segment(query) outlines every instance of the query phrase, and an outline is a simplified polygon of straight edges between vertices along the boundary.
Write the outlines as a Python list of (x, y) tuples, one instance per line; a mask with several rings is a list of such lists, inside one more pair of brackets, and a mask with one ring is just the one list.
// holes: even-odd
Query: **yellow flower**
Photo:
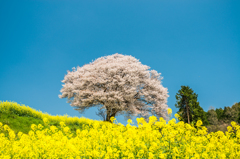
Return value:
[(233, 121), (231, 123), (232, 127), (236, 127), (237, 125), (237, 123)]
[(154, 154), (151, 152), (149, 152), (149, 159), (153, 159), (154, 158)]
[(41, 130), (42, 130), (43, 126), (40, 124), (38, 124), (38, 129)]
[(111, 117), (110, 120), (112, 122), (116, 120), (116, 118), (115, 117)]
[(138, 151), (137, 157), (141, 157), (140, 158), (143, 156), (144, 152), (144, 150), (142, 149)]
[(22, 132), (18, 132), (17, 136), (20, 138), (23, 134)]
[(49, 124), (49, 120), (46, 118), (44, 118), (43, 121), (45, 125), (48, 125)]
[(134, 159), (134, 155), (131, 151), (129, 154), (128, 152), (128, 159)]
[(145, 123), (145, 119), (142, 117), (140, 118), (135, 119), (137, 120), (138, 125), (141, 124)]
[(34, 132), (37, 128), (37, 125), (33, 124), (32, 123), (31, 128)]
[(62, 128), (66, 126), (64, 122), (60, 122), (60, 125)]
[(51, 129), (52, 133), (55, 133), (57, 129), (57, 127), (55, 126), (50, 126), (50, 131)]
[(0, 129), (2, 129), (3, 124), (0, 122)]
[(220, 156), (221, 159), (225, 159), (226, 157), (225, 153), (221, 153)]
[(172, 114), (172, 109), (170, 108), (167, 109), (168, 115)]
[(160, 153), (158, 157), (161, 159), (165, 159), (165, 155), (162, 153)]
[(197, 127), (199, 127), (203, 124), (201, 120), (198, 120), (196, 124)]
[(64, 127), (63, 130), (65, 133), (71, 132), (70, 131), (69, 127)]
[(10, 129), (11, 128), (7, 125), (5, 125), (3, 126), (5, 131), (9, 131)]
[(174, 116), (175, 116), (177, 120), (178, 120), (180, 116), (178, 116), (180, 115), (176, 113)]
[(16, 135), (15, 136), (15, 132), (11, 130), (10, 132), (9, 130), (9, 136), (11, 140), (14, 140)]
[(128, 119), (127, 123), (128, 121), (128, 124), (133, 124), (132, 120), (130, 119)]
[(232, 127), (230, 126), (228, 126), (227, 129), (229, 133), (232, 132)]

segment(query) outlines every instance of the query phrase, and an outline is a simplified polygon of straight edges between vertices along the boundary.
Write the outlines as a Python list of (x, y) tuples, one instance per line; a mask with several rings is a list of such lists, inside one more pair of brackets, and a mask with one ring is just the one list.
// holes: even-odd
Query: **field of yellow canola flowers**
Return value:
[(184, 158), (200, 159), (217, 158), (221, 159), (228, 158), (233, 159), (240, 158), (240, 126), (233, 122), (231, 123), (232, 125), (225, 134), (221, 131), (213, 133), (208, 133), (206, 128), (203, 126), (201, 121), (197, 121), (196, 128), (183, 122), (176, 122), (176, 119), (172, 119), (168, 123), (161, 117), (158, 122), (157, 117), (151, 116), (147, 124), (143, 118), (137, 118), (138, 126), (131, 126), (132, 121), (128, 119), (128, 125), (126, 126), (117, 123), (116, 118), (112, 118), (113, 123), (94, 121), (88, 122), (92, 125), (80, 130), (81, 129), (76, 130), (76, 134), (73, 134), (63, 121), (60, 122), (61, 128), (48, 125), (49, 120), (46, 118), (43, 119), (44, 125), (39, 124), (39, 125), (32, 124), (31, 129), (27, 135), (20, 132), (17, 134), (6, 125), (0, 124), (0, 158), (4, 158), (8, 159), (13, 158), (70, 158), (77, 158), (96, 159), (103, 158), (107, 159), (114, 158), (123, 158), (127, 159), (134, 158), (154, 159), (161, 158), (167, 159)]

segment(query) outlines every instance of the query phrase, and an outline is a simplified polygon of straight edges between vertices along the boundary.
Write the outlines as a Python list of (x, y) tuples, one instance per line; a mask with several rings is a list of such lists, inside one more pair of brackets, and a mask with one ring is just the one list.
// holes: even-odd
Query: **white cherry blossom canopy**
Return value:
[(62, 82), (64, 83), (61, 92), (60, 98), (68, 98), (68, 102), (78, 110), (81, 112), (90, 107), (94, 106), (101, 105), (101, 109), (105, 109), (107, 114), (107, 121), (111, 117), (126, 112), (133, 115), (139, 115), (145, 117), (150, 116), (149, 112), (153, 115), (167, 119), (167, 113), (168, 105), (167, 107), (168, 90), (162, 86), (161, 81), (162, 79), (161, 74), (154, 70), (150, 70), (149, 66), (141, 64), (137, 59), (131, 56), (116, 53), (112, 55), (101, 57), (92, 62), (81, 67), (73, 68), (72, 72), (69, 71)]

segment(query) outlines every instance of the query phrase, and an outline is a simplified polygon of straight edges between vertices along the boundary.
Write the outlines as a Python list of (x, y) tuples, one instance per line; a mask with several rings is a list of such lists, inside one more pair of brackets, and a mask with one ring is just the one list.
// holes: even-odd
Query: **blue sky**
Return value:
[[(93, 108), (89, 109), (82, 114), (73, 109), (65, 100), (58, 97), (64, 76), (73, 67), (82, 66), (102, 56), (111, 55), (115, 53), (120, 53), (126, 55), (131, 55), (138, 59), (144, 64), (161, 73), (163, 77), (163, 86), (168, 88), (169, 93), (168, 106), (173, 109), (173, 114), (177, 112), (175, 105), (176, 101), (175, 96), (182, 85), (188, 85), (197, 93), (200, 105), (206, 112), (210, 106), (217, 108), (232, 105), (236, 102), (240, 102), (240, 4), (238, 0), (162, 0), (92, 0), (86, 1), (68, 0), (38, 0), (30, 1), (23, 0), (19, 1), (0, 1), (0, 100), (5, 101), (14, 101), (48, 113), (52, 115), (65, 115), (83, 117), (98, 120), (102, 119), (96, 113), (97, 109)], [(127, 123), (121, 115), (116, 119), (125, 125)]]

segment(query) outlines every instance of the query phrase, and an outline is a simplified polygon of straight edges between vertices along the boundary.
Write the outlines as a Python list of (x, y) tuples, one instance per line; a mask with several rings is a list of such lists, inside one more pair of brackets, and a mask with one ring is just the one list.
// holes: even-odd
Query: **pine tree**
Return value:
[(196, 123), (198, 119), (199, 120), (202, 120), (203, 124), (204, 125), (208, 125), (208, 121), (207, 119), (206, 112), (202, 109), (197, 100), (198, 95), (195, 93), (193, 91), (189, 86), (181, 86), (181, 88), (176, 95), (176, 99), (177, 101), (175, 105), (180, 110), (177, 112), (180, 116), (180, 120), (190, 124), (191, 123)]

